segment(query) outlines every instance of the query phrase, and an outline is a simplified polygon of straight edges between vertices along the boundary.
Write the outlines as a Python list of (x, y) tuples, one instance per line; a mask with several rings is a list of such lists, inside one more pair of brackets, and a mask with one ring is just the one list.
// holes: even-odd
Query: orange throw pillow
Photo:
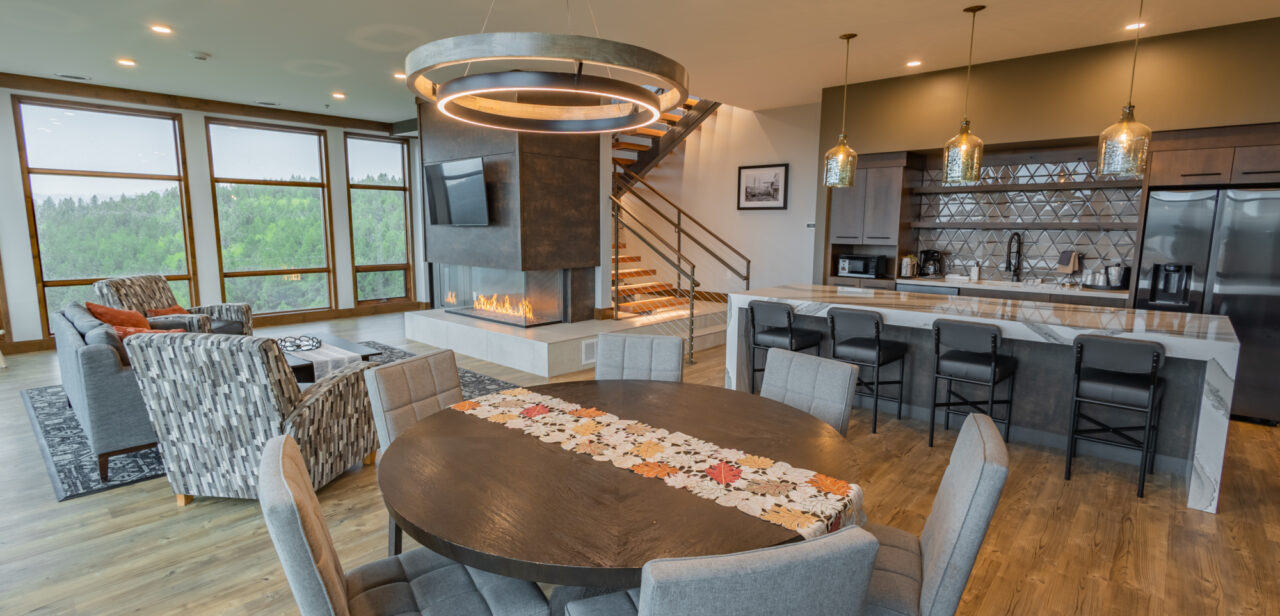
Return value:
[(179, 314), (190, 314), (188, 310), (176, 304), (165, 308), (147, 310), (147, 317), (154, 317)]
[(149, 327), (146, 317), (139, 311), (116, 309), (86, 301), (85, 306), (95, 318), (109, 325), (141, 328), (145, 329)]
[(176, 329), (158, 330), (146, 328), (119, 326), (112, 325), (113, 329), (118, 337), (122, 340), (132, 335), (142, 333), (187, 333), (182, 329)]

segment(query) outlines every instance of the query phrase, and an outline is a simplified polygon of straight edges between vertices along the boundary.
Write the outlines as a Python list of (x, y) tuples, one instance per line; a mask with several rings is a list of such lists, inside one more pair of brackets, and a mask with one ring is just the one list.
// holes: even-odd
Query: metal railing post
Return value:
[(696, 288), (694, 276), (696, 265), (690, 262), (689, 267), (689, 279), (690, 283), (689, 290), (689, 306), (688, 329), (688, 359), (687, 363), (691, 365), (695, 363), (693, 358), (694, 352), (694, 332), (695, 302)]
[(613, 303), (612, 318), (615, 320), (619, 319), (620, 300), (619, 287), (620, 282), (619, 273), (619, 253), (620, 233), (619, 206), (615, 203), (612, 207), (613, 216), (612, 275), (612, 291)]

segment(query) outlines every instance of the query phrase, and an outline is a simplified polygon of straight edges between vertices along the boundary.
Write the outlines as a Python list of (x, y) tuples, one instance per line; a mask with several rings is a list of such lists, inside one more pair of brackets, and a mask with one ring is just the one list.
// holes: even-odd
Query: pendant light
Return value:
[[(1100, 134), (1098, 152), (1098, 175), (1107, 178), (1142, 178), (1146, 170), (1148, 149), (1152, 133), (1149, 127), (1135, 120), (1132, 99), (1141, 26), (1135, 28), (1135, 34), (1128, 103), (1123, 108), (1120, 120), (1108, 127)], [(1143, 1), (1139, 0), (1138, 24), (1142, 24)]]
[(847, 143), (845, 131), (847, 116), (847, 103), (849, 48), (851, 39), (855, 38), (857, 34), (850, 33), (839, 36), (846, 42), (846, 49), (843, 88), (844, 92), (842, 108), (842, 126), (838, 141), (834, 147), (827, 151), (824, 157), (824, 178), (826, 187), (849, 187), (853, 184), (858, 155)]
[(964, 114), (959, 133), (944, 144), (943, 183), (974, 183), (980, 179), (983, 148), (983, 141), (970, 132), (970, 122), (968, 118), (968, 105), (973, 57), (974, 37), (976, 26), (976, 14), (987, 7), (983, 5), (976, 5), (965, 8), (964, 11), (971, 14), (971, 25), (969, 54), (965, 85)]

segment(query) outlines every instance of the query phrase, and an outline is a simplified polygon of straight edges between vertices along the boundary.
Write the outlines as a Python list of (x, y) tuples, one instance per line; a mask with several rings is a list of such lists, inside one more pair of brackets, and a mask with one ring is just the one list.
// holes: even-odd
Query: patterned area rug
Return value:
[[(99, 480), (96, 459), (61, 386), (54, 385), (23, 390), (22, 396), (53, 487), (55, 498), (60, 501), (164, 476), (164, 467), (158, 452), (155, 448), (111, 457), (109, 479), (105, 484)], [(459, 372), (463, 393), (467, 399), (514, 387), (513, 384), (460, 368)], [(413, 353), (372, 341), (358, 343), (383, 352), (370, 360), (384, 363), (412, 357)]]

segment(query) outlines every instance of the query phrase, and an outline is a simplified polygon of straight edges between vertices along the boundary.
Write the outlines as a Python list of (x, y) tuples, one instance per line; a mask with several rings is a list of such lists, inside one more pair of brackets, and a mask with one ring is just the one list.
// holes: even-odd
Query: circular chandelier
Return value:
[[(688, 74), (681, 64), (663, 55), (637, 46), (588, 36), (523, 32), (469, 34), (437, 40), (418, 47), (406, 57), (405, 72), (409, 89), (420, 98), (435, 103), (441, 113), (456, 120), (502, 130), (549, 133), (603, 133), (630, 130), (657, 121), (662, 114), (682, 104), (688, 97)], [(483, 72), (485, 65), (509, 65), (514, 62), (557, 62), (568, 62), (573, 72), (507, 70)], [(447, 78), (438, 76), (459, 65), (467, 66), (462, 76)], [(583, 74), (587, 67), (603, 69), (607, 76)], [(539, 94), (555, 94), (559, 96), (535, 96)], [(482, 70), (473, 74), (473, 66)]]

